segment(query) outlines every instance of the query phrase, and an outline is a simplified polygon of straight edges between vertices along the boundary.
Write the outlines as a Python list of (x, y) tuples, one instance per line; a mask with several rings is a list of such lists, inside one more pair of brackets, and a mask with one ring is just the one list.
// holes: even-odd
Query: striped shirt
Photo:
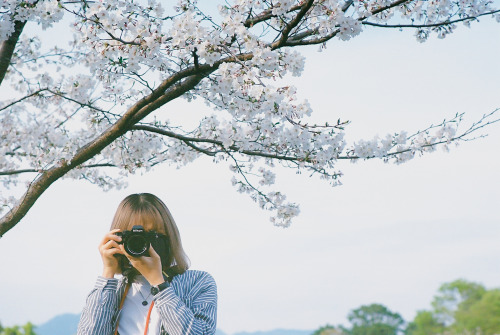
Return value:
[[(215, 281), (208, 273), (201, 271), (190, 270), (175, 276), (169, 286), (154, 296), (155, 306), (160, 314), (162, 327), (160, 335), (214, 335), (216, 330), (217, 294)], [(120, 314), (118, 308), (127, 283), (126, 276), (119, 279), (98, 277), (95, 287), (88, 296), (79, 322), (77, 335), (113, 335)]]

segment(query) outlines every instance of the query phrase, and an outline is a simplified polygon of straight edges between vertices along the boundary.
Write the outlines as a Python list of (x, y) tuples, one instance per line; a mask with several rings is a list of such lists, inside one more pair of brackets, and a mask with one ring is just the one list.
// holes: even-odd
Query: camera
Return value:
[(166, 236), (153, 231), (147, 233), (141, 225), (136, 225), (130, 230), (114, 233), (118, 236), (122, 236), (122, 241), (118, 244), (123, 244), (127, 253), (135, 257), (146, 256), (150, 256), (148, 251), (150, 244), (162, 259), (168, 254), (168, 240)]

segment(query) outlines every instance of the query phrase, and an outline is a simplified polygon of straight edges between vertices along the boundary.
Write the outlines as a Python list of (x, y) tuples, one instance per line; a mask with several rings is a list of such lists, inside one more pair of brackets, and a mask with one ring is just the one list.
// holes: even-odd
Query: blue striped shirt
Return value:
[[(216, 330), (217, 294), (215, 281), (208, 273), (201, 271), (190, 270), (175, 276), (169, 286), (154, 296), (155, 304), (161, 318), (162, 328), (161, 335), (214, 335)], [(119, 279), (98, 277), (95, 287), (88, 296), (79, 322), (77, 335), (113, 335), (119, 316), (119, 306), (127, 281), (125, 277)]]

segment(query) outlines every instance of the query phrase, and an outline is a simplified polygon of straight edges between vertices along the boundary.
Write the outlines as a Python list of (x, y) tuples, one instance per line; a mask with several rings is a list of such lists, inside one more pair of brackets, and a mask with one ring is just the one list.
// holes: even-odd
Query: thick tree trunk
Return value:
[(9, 38), (0, 44), (0, 85), (1, 85), (6, 74), (9, 66), (16, 46), (26, 23), (26, 21), (22, 22), (18, 21), (15, 21), (15, 30)]

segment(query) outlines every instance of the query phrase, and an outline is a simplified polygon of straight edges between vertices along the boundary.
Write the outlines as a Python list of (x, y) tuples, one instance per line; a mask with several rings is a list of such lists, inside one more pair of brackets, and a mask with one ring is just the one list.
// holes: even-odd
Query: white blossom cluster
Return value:
[(352, 149), (349, 153), (353, 157), (366, 159), (371, 158), (381, 158), (387, 161), (393, 159), (395, 163), (402, 163), (414, 158), (416, 153), (433, 152), (438, 144), (443, 144), (443, 148), (448, 148), (448, 144), (455, 140), (458, 126), (462, 119), (458, 115), (454, 120), (446, 121), (439, 125), (431, 127), (425, 131), (421, 131), (409, 137), (406, 131), (402, 131), (393, 135), (388, 134), (383, 138), (376, 137), (371, 140), (361, 140), (354, 144)]
[(63, 16), (63, 12), (57, 0), (46, 0), (42, 1), (32, 0), (25, 0), (21, 1), (17, 0), (0, 0), (0, 41), (7, 39), (14, 31), (14, 21), (33, 21), (40, 24), (43, 29), (49, 28), (55, 23), (61, 20)]
[[(94, 1), (19, 0), (0, 0), (0, 42), (8, 39), (14, 31), (16, 21), (31, 21), (47, 30), (60, 21), (70, 21), (75, 38), (67, 44), (45, 47), (44, 36), (22, 36), (13, 55), (7, 78), (19, 95), (0, 102), (0, 179), (6, 188), (20, 180), (30, 183), (38, 174), (71, 161), (80, 150), (107, 131), (135, 104), (183, 72), (190, 73), (164, 90), (181, 84), (192, 74), (204, 77), (184, 95), (187, 99), (202, 98), (215, 112), (202, 118), (194, 130), (168, 123), (168, 115), (161, 108), (145, 119), (136, 121), (137, 129), (131, 129), (82, 165), (66, 174), (65, 178), (84, 178), (106, 189), (125, 186), (127, 174), (148, 170), (161, 163), (184, 165), (203, 155), (210, 155), (215, 163), (228, 161), (234, 174), (233, 183), (240, 192), (248, 193), (261, 207), (274, 211), (273, 224), (287, 226), (299, 212), (298, 205), (286, 201), (285, 195), (271, 189), (276, 179), (273, 167), (277, 164), (318, 175), (337, 186), (342, 172), (337, 169), (338, 159), (380, 158), (401, 163), (421, 153), (456, 140), (457, 119), (409, 136), (404, 132), (348, 145), (344, 139), (344, 124), (309, 125), (307, 121), (312, 111), (307, 101), (298, 101), (294, 86), (275, 86), (276, 79), (302, 75), (305, 59), (294, 47), (309, 44), (321, 44), (333, 37), (346, 41), (360, 34), (364, 23), (388, 24), (411, 23), (424, 25), (416, 30), (417, 39), (423, 41), (434, 31), (441, 37), (453, 31), (453, 23), (432, 27), (428, 25), (468, 18), (464, 23), (470, 23), (472, 18), (494, 10), (490, 0), (460, 0), (402, 1), (396, 6), (390, 0), (315, 0), (295, 26), (290, 29), (305, 1), (293, 0), (237, 0), (219, 3), (217, 17), (211, 17), (202, 11), (196, 1), (181, 0), (172, 8), (164, 8), (161, 1), (98, 0)], [(153, 132), (140, 126), (149, 126), (166, 133)], [(1, 203), (13, 204), (11, 197)], [(283, 39), (285, 30), (289, 39)]]

